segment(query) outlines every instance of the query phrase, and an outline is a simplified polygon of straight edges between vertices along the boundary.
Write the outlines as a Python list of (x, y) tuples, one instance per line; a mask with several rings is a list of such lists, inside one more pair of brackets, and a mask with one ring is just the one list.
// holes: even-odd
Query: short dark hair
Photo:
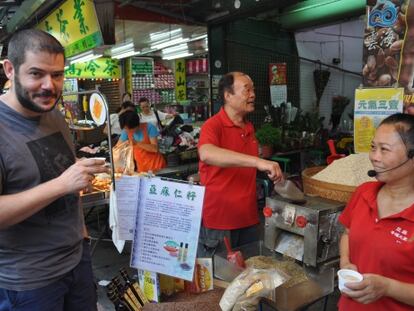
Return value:
[(219, 80), (218, 87), (219, 98), (225, 103), (225, 99), (224, 94), (225, 92), (229, 92), (230, 94), (234, 94), (234, 90), (233, 86), (234, 86), (235, 75), (245, 75), (244, 73), (240, 72), (230, 72), (226, 74)]
[(47, 52), (51, 54), (62, 54), (65, 58), (64, 48), (58, 40), (50, 34), (46, 32), (36, 29), (25, 29), (17, 32), (12, 36), (8, 44), (8, 53), (7, 57), (10, 61), (17, 72), (21, 64), (25, 63), (26, 52), (29, 51), (36, 53), (37, 52)]
[(144, 97), (141, 97), (138, 102), (140, 104), (142, 102), (148, 102), (149, 104), (149, 102), (148, 98)]
[(126, 101), (121, 104), (121, 109), (124, 109), (131, 108), (135, 109), (135, 106), (133, 102), (131, 101)]
[(134, 128), (138, 127), (140, 124), (140, 119), (137, 113), (133, 111), (125, 111), (119, 115), (119, 121), (121, 129), (124, 129), (126, 126), (131, 129)]
[(123, 92), (122, 98), (122, 102), (126, 101), (125, 100), (125, 96), (129, 96), (131, 99), (132, 97), (131, 93), (127, 92), (125, 92), (124, 94)]
[(414, 157), (414, 116), (409, 114), (403, 113), (397, 113), (392, 115), (391, 115), (386, 118), (381, 122), (379, 126), (384, 125), (393, 125), (395, 129), (400, 136), (407, 149), (408, 157)]

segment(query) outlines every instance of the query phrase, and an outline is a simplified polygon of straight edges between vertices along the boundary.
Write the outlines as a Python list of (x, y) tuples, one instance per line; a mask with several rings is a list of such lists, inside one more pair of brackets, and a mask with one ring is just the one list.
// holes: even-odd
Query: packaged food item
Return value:
[(161, 294), (168, 297), (175, 293), (175, 282), (174, 277), (162, 274), (158, 274), (159, 278), (160, 288)]
[(159, 279), (157, 273), (149, 271), (138, 269), (138, 281), (143, 292), (147, 299), (151, 302), (160, 302), (160, 293), (161, 295)]
[(213, 288), (213, 279), (212, 262), (212, 258), (197, 258), (195, 267), (193, 281), (191, 282), (185, 281), (185, 288), (187, 292), (194, 293), (199, 293), (214, 289)]
[(247, 268), (235, 279), (231, 283), (224, 293), (219, 304), (223, 311), (238, 310), (256, 310), (260, 298), (268, 296), (272, 290), (284, 283), (289, 277), (283, 272), (272, 269), (259, 269)]
[(174, 278), (174, 289), (176, 293), (181, 292), (183, 292), (185, 289), (184, 280), (179, 278)]

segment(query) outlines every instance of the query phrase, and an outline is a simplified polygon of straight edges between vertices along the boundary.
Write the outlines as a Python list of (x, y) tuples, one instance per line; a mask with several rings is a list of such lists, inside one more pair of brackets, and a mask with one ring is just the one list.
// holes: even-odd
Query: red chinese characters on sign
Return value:
[(205, 58), (201, 58), (203, 59), (189, 60), (187, 62), (187, 74), (204, 73), (208, 73), (208, 60)]
[(269, 64), (269, 84), (272, 85), (286, 85), (287, 83), (286, 72), (287, 74), (287, 64), (285, 63), (273, 63)]

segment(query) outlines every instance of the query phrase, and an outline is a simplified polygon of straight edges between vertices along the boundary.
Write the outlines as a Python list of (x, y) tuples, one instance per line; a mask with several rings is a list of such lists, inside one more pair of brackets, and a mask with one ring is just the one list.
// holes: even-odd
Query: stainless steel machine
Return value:
[(266, 197), (266, 206), (263, 210), (265, 217), (264, 242), (264, 246), (271, 250), (289, 257), (292, 257), (302, 262), (307, 266), (318, 267), (322, 264), (337, 260), (339, 260), (339, 241), (341, 230), (341, 226), (338, 222), (338, 216), (346, 204), (339, 202), (317, 197), (306, 196), (302, 204), (292, 202), (278, 195), (270, 197)]

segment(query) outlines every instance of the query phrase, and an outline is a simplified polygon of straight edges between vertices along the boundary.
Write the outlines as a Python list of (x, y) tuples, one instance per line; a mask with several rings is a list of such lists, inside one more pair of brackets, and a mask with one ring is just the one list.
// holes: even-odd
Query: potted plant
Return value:
[(266, 158), (270, 158), (273, 153), (273, 147), (277, 146), (280, 144), (281, 138), (281, 130), (278, 128), (274, 127), (269, 123), (265, 123), (263, 126), (256, 131), (256, 139), (258, 140), (260, 147), (261, 152), (260, 153), (261, 157)]

